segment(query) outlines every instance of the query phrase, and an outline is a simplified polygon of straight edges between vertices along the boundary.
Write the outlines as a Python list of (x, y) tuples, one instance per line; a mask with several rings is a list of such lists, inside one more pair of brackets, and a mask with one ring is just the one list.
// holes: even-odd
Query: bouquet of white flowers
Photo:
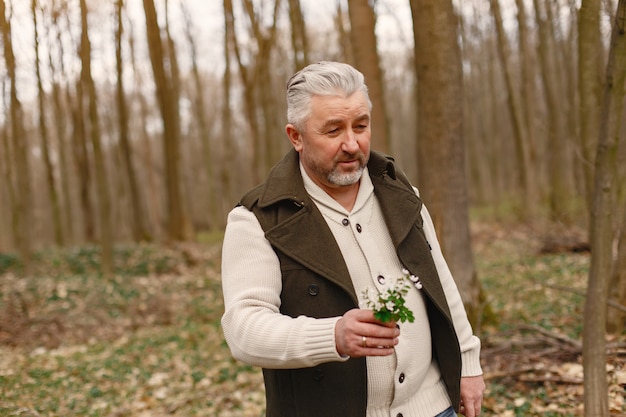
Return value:
[(387, 322), (391, 321), (400, 322), (413, 322), (415, 319), (411, 310), (406, 306), (404, 296), (409, 292), (412, 283), (418, 290), (422, 288), (422, 284), (417, 276), (413, 275), (407, 270), (403, 269), (402, 271), (404, 275), (396, 279), (394, 279), (384, 286), (382, 290), (373, 289), (369, 287), (362, 292), (361, 297), (363, 306), (374, 311), (374, 316), (382, 322)]

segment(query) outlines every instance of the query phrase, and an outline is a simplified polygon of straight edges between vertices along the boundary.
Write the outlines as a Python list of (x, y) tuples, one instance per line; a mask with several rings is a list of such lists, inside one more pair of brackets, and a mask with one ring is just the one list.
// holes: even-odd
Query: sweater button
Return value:
[(403, 373), (402, 372), (399, 376), (399, 383), (403, 383), (405, 379), (405, 374)]
[(356, 227), (357, 232), (360, 233), (362, 232), (362, 226), (359, 224), (357, 224)]
[(384, 285), (385, 281), (385, 277), (382, 275), (378, 275), (377, 278), (377, 280), (380, 285)]
[(342, 225), (347, 226), (348, 226), (350, 222), (349, 221), (347, 218), (344, 218), (342, 221)]
[(398, 417), (403, 417), (403, 414), (401, 413), (399, 413), (395, 416)]
[(311, 284), (308, 288), (308, 294), (312, 296), (315, 296), (319, 294), (319, 286), (315, 284)]

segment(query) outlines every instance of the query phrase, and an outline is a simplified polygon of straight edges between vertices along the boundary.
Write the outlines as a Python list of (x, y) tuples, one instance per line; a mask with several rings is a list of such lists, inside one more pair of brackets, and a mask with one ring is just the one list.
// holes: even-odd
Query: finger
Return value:
[(466, 417), (477, 417), (480, 415), (481, 407), (481, 403), (480, 401), (474, 402), (476, 401), (470, 401), (466, 402), (462, 402), (460, 408), (460, 413)]
[(357, 320), (364, 323), (371, 323), (386, 327), (392, 328), (397, 326), (395, 321), (383, 322), (377, 319), (374, 314), (373, 310), (359, 309), (355, 309), (351, 312)]
[(361, 347), (359, 352), (357, 356), (388, 356), (394, 353), (394, 349), (391, 347), (369, 347), (363, 348)]
[[(363, 336), (361, 339), (361, 346), (364, 348), (393, 348), (400, 341), (396, 338), (389, 338), (367, 337)], [(363, 337), (366, 337), (364, 342)]]
[(479, 416), (481, 412), (482, 406), (482, 398), (475, 402), (475, 409), (474, 407), (475, 412), (475, 416)]

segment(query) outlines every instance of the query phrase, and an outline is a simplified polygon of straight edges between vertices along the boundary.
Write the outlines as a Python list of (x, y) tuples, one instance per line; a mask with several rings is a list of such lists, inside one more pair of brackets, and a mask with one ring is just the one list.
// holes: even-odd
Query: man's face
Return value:
[(370, 125), (370, 113), (366, 96), (363, 92), (358, 91), (348, 97), (338, 96), (313, 96), (311, 102), (311, 114), (305, 124), (304, 132), (297, 131), (293, 125), (287, 125), (287, 133), (296, 151), (300, 153), (300, 158), (307, 173), (316, 184), (327, 191), (343, 187), (353, 186), (358, 183), (369, 158), (371, 130)]

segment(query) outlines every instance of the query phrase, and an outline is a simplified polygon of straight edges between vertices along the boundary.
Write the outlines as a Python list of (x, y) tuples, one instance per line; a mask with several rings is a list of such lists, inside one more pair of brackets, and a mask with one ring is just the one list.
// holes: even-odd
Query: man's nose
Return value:
[(352, 131), (347, 129), (345, 137), (342, 144), (342, 150), (349, 153), (353, 153), (357, 151), (358, 151), (359, 147), (358, 140), (358, 136)]

